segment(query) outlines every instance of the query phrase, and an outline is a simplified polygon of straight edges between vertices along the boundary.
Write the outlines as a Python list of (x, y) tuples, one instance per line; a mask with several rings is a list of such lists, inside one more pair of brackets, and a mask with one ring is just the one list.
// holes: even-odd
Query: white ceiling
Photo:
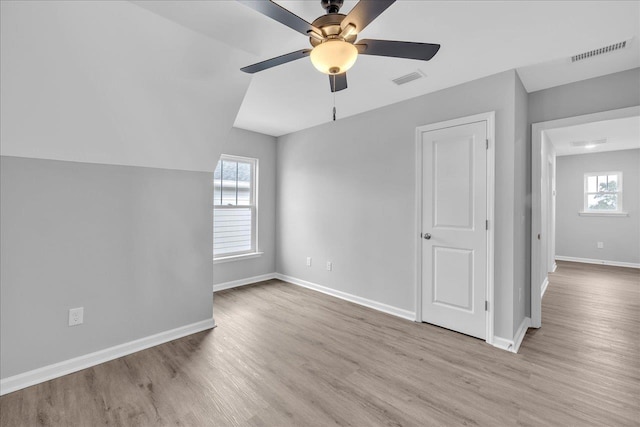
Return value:
[[(362, 55), (348, 74), (348, 89), (335, 94), (339, 119), (511, 69), (517, 69), (528, 92), (640, 66), (640, 1), (423, 1), (398, 0), (362, 32), (358, 37), (436, 43), (443, 45), (438, 54), (429, 62)], [(236, 118), (235, 127), (278, 136), (327, 122), (332, 119), (333, 95), (330, 91), (328, 77), (316, 71), (307, 58), (254, 74)], [(307, 38), (235, 1), (161, 1), (133, 1), (139, 6), (234, 47), (244, 55), (251, 54), (256, 62), (310, 46)], [(319, 0), (277, 2), (310, 22), (324, 13)], [(627, 48), (582, 62), (570, 63), (569, 56), (630, 39)], [(402, 86), (395, 85), (390, 80), (417, 70), (422, 71), (427, 77)], [(346, 0), (341, 12), (346, 13), (356, 4), (356, 0)]]
[[(602, 121), (555, 129), (545, 131), (556, 151), (556, 155), (560, 156), (619, 150), (634, 149), (640, 148), (640, 116), (626, 118)], [(600, 144), (590, 144), (585, 147), (579, 147), (573, 146), (572, 142), (584, 142), (588, 143), (605, 139), (607, 142)]]

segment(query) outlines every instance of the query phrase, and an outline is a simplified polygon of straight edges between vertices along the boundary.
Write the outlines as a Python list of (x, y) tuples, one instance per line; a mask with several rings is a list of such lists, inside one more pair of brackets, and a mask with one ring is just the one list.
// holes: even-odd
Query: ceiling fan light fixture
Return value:
[(344, 73), (350, 69), (356, 61), (358, 54), (357, 48), (352, 44), (339, 39), (329, 39), (314, 47), (310, 54), (310, 58), (312, 63), (316, 69), (323, 73), (331, 75)]

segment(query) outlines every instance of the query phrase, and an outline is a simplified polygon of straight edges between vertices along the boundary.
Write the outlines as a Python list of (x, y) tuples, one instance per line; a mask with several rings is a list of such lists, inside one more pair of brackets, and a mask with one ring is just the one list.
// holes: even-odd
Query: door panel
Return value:
[(441, 140), (433, 141), (433, 168), (434, 197), (433, 204), (434, 216), (434, 227), (446, 227), (469, 228), (473, 227), (473, 188), (470, 183), (473, 176), (473, 140), (469, 138), (456, 139), (449, 138)]
[(424, 132), (421, 134), (423, 174), (422, 179), (422, 232), (431, 238), (422, 240), (422, 320), (427, 322), (480, 338), (486, 338), (486, 317), (485, 310), (487, 263), (487, 237), (486, 224), (487, 214), (486, 151), (487, 123), (483, 121)]
[[(433, 278), (433, 302), (442, 306), (451, 307), (468, 311), (472, 311), (473, 307), (473, 251), (453, 248), (447, 248), (434, 246), (433, 251), (433, 267), (434, 271)], [(456, 268), (451, 268), (451, 266), (456, 266)]]

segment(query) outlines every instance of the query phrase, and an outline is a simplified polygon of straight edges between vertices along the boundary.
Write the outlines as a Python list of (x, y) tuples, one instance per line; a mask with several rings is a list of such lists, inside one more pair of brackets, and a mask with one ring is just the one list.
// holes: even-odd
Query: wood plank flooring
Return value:
[(494, 348), (481, 341), (427, 324), (417, 324), (276, 280), (215, 293), (216, 330), (200, 333), (0, 397), (0, 426), (178, 425), (183, 426), (408, 426), (477, 425), (638, 426), (640, 418), (640, 316), (640, 270), (561, 262), (543, 300), (543, 328), (528, 333), (517, 355)]

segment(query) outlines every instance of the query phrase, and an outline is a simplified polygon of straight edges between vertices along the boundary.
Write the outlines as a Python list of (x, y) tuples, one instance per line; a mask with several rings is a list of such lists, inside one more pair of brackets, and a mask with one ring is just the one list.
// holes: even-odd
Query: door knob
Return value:
[(429, 233), (425, 233), (423, 237), (425, 237), (423, 238), (427, 240), (431, 239), (431, 234)]

